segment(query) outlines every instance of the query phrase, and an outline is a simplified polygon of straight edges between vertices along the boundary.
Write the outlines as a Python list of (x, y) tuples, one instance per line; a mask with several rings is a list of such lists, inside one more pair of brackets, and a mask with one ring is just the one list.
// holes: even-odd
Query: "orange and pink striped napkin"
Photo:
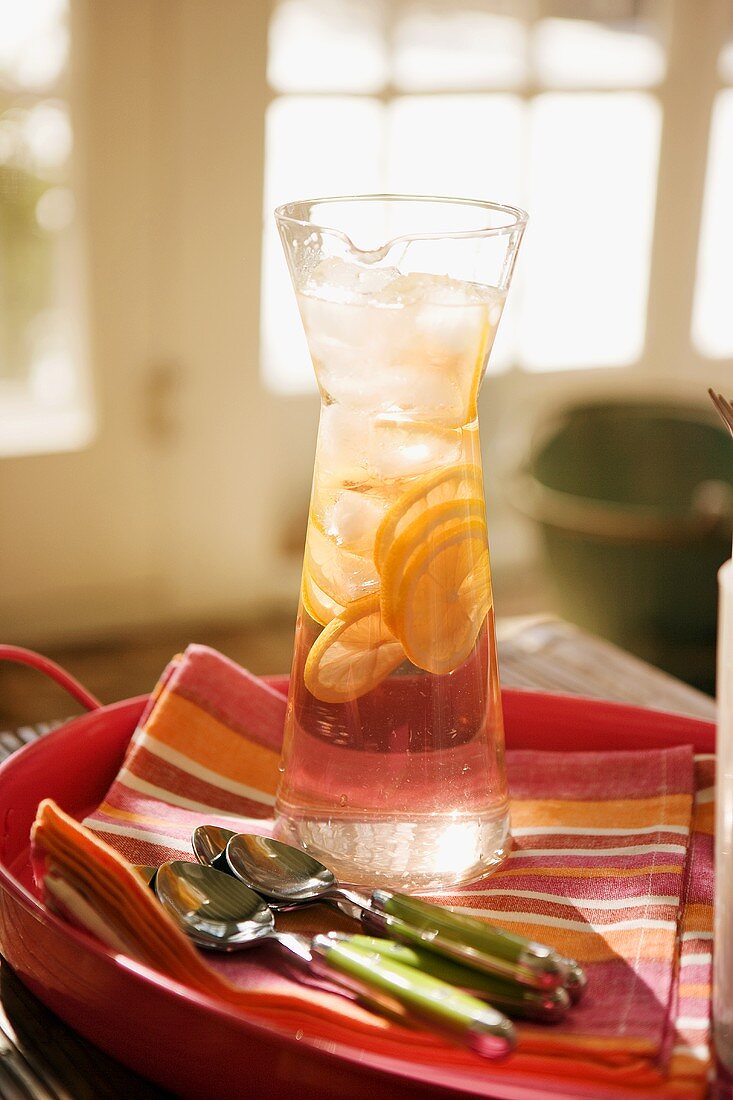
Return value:
[[(579, 1085), (601, 1094), (703, 1097), (711, 1067), (710, 1002), (712, 936), (714, 759), (681, 747), (639, 752), (507, 752), (512, 801), (513, 852), (505, 865), (486, 879), (433, 899), (556, 947), (584, 964), (589, 980), (586, 998), (557, 1026), (520, 1025), (518, 1051), (491, 1073), (528, 1073)], [(209, 648), (193, 646), (170, 664), (157, 687), (108, 796), (85, 824), (93, 834), (133, 863), (153, 864), (171, 858), (191, 858), (190, 839), (193, 828), (204, 821), (243, 831), (270, 833), (285, 709), (285, 695)], [(304, 991), (255, 954), (215, 960), (214, 969), (254, 996), (253, 1005), (288, 1003), (293, 1020), (312, 1037), (349, 1039), (354, 1009), (341, 997)], [(474, 1055), (416, 1035), (410, 1045), (410, 1058), (476, 1069)], [(289, 926), (314, 932), (353, 924), (317, 907), (288, 916)], [(385, 1052), (406, 1039), (399, 1025), (384, 1022), (359, 1032), (359, 1043)]]

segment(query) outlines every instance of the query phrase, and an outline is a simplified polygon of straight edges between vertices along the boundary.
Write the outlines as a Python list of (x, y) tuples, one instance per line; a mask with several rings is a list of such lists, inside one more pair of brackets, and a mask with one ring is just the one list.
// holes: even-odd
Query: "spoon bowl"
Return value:
[(175, 860), (159, 867), (154, 886), (159, 901), (198, 947), (225, 952), (239, 950), (270, 939), (289, 952), (311, 975), (351, 990), (372, 1007), (402, 1019), (412, 1017), (444, 1032), (486, 1057), (503, 1057), (515, 1046), (515, 1035), (510, 1021), (500, 1013), (456, 987), (381, 955), (378, 946), (359, 946), (352, 938), (334, 933), (313, 938), (275, 931), (273, 913), (262, 898), (238, 879), (209, 866)]
[(225, 873), (232, 874), (226, 856), (226, 849), (228, 841), (236, 835), (233, 831), (213, 825), (203, 825), (196, 828), (192, 835), (192, 848), (198, 863), (204, 866), (212, 866)]
[(275, 933), (273, 913), (260, 896), (237, 879), (223, 874), (216, 869), (182, 861), (174, 861), (161, 865), (155, 880), (155, 891), (161, 903), (188, 935), (200, 945), (223, 951), (235, 950)]
[(320, 900), (338, 885), (334, 875), (328, 868), (304, 851), (270, 838), (248, 834), (237, 834), (230, 837), (226, 846), (226, 858), (235, 875), (259, 893), (278, 902), (291, 902), (306, 903)]

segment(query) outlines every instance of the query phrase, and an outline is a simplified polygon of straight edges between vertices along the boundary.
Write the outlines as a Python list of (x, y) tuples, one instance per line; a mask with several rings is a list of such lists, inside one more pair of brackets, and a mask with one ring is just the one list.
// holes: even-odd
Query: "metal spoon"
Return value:
[(451, 985), (382, 955), (373, 943), (354, 944), (350, 937), (332, 933), (312, 938), (275, 931), (273, 912), (258, 895), (238, 880), (210, 867), (175, 860), (160, 867), (155, 880), (156, 894), (165, 908), (198, 946), (226, 952), (242, 949), (269, 939), (286, 949), (309, 973), (356, 992), (394, 1017), (419, 1021), (458, 1040), (486, 1058), (505, 1057), (516, 1043), (512, 1023), (496, 1010)]
[(227, 842), (237, 834), (233, 831), (212, 825), (204, 825), (194, 829), (192, 836), (192, 846), (195, 857), (200, 864), (213, 867), (231, 875), (233, 872), (229, 865), (226, 855)]
[[(536, 990), (501, 977), (474, 969), (431, 952), (382, 939), (382, 951), (396, 960), (439, 978), (491, 1003), (494, 1007), (510, 1016), (550, 1023), (563, 1019), (571, 1001), (569, 986), (546, 990)], [(192, 838), (193, 849), (199, 863), (223, 870), (230, 875), (234, 874), (226, 855), (227, 844), (238, 834), (217, 826), (206, 825), (195, 828)], [(354, 914), (368, 931), (389, 935), (392, 940), (415, 940), (408, 933), (401, 936), (401, 922), (383, 914), (374, 915), (369, 910), (361, 908)], [(320, 894), (312, 899), (283, 901), (268, 895), (267, 904), (276, 912), (283, 912), (326, 899), (340, 908), (338, 899), (324, 898)], [(282, 849), (286, 855), (290, 846), (271, 841), (266, 847), (274, 857), (269, 868), (274, 875), (281, 862), (277, 852)], [(264, 875), (251, 875), (247, 881), (237, 874), (241, 881), (246, 881), (260, 893), (264, 893)], [(277, 885), (268, 878), (267, 885), (274, 890)], [(305, 853), (290, 848), (301, 858)], [(251, 842), (257, 838), (241, 833)], [(357, 936), (354, 942), (366, 938)]]
[[(327, 902), (357, 920), (370, 908), (368, 897), (340, 887), (331, 871), (301, 850), (281, 842), (251, 834), (240, 834), (214, 825), (204, 825), (196, 828), (192, 835), (192, 847), (198, 863), (213, 867), (237, 878), (266, 898), (268, 905), (276, 912), (285, 912), (318, 902)], [(237, 843), (232, 849), (234, 864), (230, 858), (229, 843), (236, 839)]]
[(411, 896), (376, 889), (369, 898), (340, 885), (330, 870), (306, 852), (270, 838), (246, 834), (236, 834), (227, 840), (226, 859), (236, 876), (263, 895), (270, 903), (296, 905), (322, 901), (342, 907), (344, 902), (359, 919), (368, 914), (370, 928), (388, 936), (435, 952), (467, 966), (542, 991), (565, 987), (575, 1000), (585, 984), (585, 976), (577, 964), (560, 956), (550, 947), (527, 940), (473, 918), (459, 915)]

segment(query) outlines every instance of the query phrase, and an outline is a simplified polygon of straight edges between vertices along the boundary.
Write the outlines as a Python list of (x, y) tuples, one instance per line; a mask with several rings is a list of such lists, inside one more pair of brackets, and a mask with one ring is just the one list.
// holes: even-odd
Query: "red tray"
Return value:
[[(261, 1100), (307, 1100), (365, 1100), (441, 1096), (473, 1096), (525, 1100), (547, 1097), (639, 1095), (627, 1090), (519, 1077), (498, 1080), (490, 1064), (477, 1062), (476, 1071), (458, 1073), (411, 1063), (408, 1052), (400, 1061), (374, 1056), (356, 1047), (331, 1045), (326, 1050), (286, 1032), (250, 1022), (245, 1014), (222, 1005), (108, 949), (81, 932), (77, 932), (43, 907), (33, 886), (29, 860), (29, 830), (40, 799), (51, 796), (69, 813), (81, 818), (101, 801), (118, 769), (146, 700), (142, 697), (101, 708), (73, 720), (40, 741), (21, 749), (0, 766), (0, 950), (36, 995), (81, 1034), (141, 1074), (184, 1098), (223, 1100), (252, 1095)], [(714, 725), (703, 721), (631, 707), (577, 698), (508, 690), (503, 692), (508, 747), (512, 748), (577, 749), (639, 749), (691, 743), (697, 751), (714, 752)], [(285, 691), (285, 677), (270, 681)]]

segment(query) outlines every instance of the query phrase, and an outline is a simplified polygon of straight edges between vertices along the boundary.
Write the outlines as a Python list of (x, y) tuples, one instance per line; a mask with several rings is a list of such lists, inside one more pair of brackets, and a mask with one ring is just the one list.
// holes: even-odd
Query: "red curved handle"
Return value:
[(27, 665), (43, 673), (53, 679), (83, 706), (88, 710), (97, 710), (103, 705), (75, 679), (60, 666), (51, 660), (31, 650), (16, 646), (0, 644), (0, 659)]

